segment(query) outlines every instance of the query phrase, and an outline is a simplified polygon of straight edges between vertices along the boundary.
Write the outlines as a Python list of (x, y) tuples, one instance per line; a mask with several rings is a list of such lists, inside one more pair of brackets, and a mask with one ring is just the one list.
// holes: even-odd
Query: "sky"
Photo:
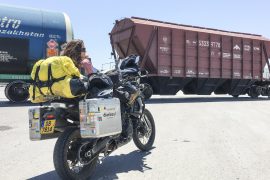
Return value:
[(264, 0), (237, 0), (205, 0), (201, 1), (190, 0), (186, 1), (178, 0), (168, 0), (164, 1), (156, 0), (138, 0), (134, 1), (122, 0), (75, 0), (72, 1), (68, 0), (0, 0), (0, 4), (4, 4), (27, 7), (64, 12), (69, 15), (73, 28), (75, 38), (84, 40), (88, 53), (92, 59), (93, 65), (99, 69), (108, 67), (107, 63), (115, 61), (111, 55), (111, 47), (108, 33), (112, 30), (115, 20), (119, 20), (124, 18), (133, 16), (183, 24), (220, 29), (225, 30), (258, 34), (270, 38), (270, 25), (269, 20), (270, 14), (269, 9), (270, 5), (270, 1)]

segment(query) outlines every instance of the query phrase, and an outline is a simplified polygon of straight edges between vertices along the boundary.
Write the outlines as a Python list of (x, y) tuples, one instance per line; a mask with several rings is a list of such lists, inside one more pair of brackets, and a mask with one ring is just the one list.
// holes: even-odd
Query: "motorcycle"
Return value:
[(113, 83), (110, 77), (111, 72), (102, 74), (98, 73), (91, 76), (88, 81), (88, 92), (84, 96), (72, 99), (54, 99), (49, 106), (43, 106), (29, 109), (30, 137), (31, 140), (40, 140), (58, 137), (54, 149), (53, 160), (56, 172), (63, 179), (88, 179), (92, 174), (97, 164), (118, 148), (128, 143), (133, 139), (136, 146), (143, 151), (148, 151), (152, 148), (155, 138), (155, 126), (154, 119), (150, 111), (145, 108), (144, 97), (142, 90), (144, 85), (140, 83), (140, 78), (144, 76), (143, 72), (139, 67), (140, 60), (139, 56), (132, 55), (124, 59), (120, 60), (114, 73), (117, 72), (117, 82)]

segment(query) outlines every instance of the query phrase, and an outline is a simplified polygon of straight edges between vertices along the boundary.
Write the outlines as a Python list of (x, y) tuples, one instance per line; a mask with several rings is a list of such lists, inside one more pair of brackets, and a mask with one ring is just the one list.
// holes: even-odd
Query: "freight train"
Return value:
[(30, 73), (33, 65), (37, 60), (60, 54), (61, 49), (61, 45), (70, 40), (73, 39), (73, 32), (70, 19), (66, 14), (61, 12), (45, 11), (44, 10), (28, 8), (0, 5), (0, 82), (8, 83), (5, 89), (5, 94), (8, 99), (13, 102), (19, 102), (27, 100), (29, 96), (27, 82), (30, 82)]
[(149, 71), (149, 77), (143, 80), (149, 87), (147, 96), (150, 97), (152, 93), (162, 95), (173, 95), (181, 90), (185, 94), (209, 95), (214, 92), (216, 94), (228, 94), (237, 97), (240, 95), (247, 94), (254, 99), (260, 95), (265, 96), (270, 96), (269, 62), (270, 50), (270, 40), (260, 35), (227, 31), (179, 24), (148, 19), (133, 17), (131, 18), (126, 18), (116, 22), (110, 34), (111, 44), (115, 57), (123, 58), (131, 54), (136, 54), (142, 57), (141, 67)]

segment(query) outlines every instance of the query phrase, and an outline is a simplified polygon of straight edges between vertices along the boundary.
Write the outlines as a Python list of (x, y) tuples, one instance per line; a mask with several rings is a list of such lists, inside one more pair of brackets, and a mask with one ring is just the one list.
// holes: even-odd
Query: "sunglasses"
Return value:
[(86, 48), (81, 48), (81, 52), (86, 52)]

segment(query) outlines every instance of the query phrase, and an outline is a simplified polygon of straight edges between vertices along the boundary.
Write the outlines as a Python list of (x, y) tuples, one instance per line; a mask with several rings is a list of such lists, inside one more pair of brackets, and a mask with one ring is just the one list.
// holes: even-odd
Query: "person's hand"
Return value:
[(91, 76), (98, 74), (96, 73), (91, 73), (87, 75), (87, 76), (90, 80)]
[(88, 77), (81, 75), (80, 74), (80, 79), (85, 82), (89, 81), (88, 80)]

